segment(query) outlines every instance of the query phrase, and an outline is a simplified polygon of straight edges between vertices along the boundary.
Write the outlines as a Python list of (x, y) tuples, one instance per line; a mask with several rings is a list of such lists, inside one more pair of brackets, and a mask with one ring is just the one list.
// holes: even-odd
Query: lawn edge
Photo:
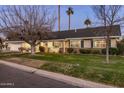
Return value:
[(80, 87), (93, 88), (117, 88), (115, 86), (111, 86), (103, 84), (90, 81), (77, 78), (73, 77), (58, 73), (48, 71), (34, 68), (32, 67), (27, 66), (18, 64), (17, 63), (13, 63), (8, 61), (0, 60), (0, 63), (14, 68), (25, 71), (30, 73), (37, 74), (37, 75), (53, 79), (59, 81), (69, 84)]

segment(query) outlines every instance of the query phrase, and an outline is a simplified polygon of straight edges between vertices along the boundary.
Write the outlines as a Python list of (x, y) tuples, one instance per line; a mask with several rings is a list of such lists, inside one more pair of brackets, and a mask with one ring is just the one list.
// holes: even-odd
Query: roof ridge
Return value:
[[(96, 27), (92, 27), (84, 28), (80, 28), (76, 29), (78, 32), (78, 30), (82, 30), (93, 29), (104, 28), (105, 26), (98, 26)], [(67, 30), (61, 30), (60, 32), (65, 32), (69, 30)], [(118, 24), (112, 26), (116, 27), (114, 26), (121, 26)], [(75, 29), (71, 29), (70, 31), (75, 31)], [(55, 32), (59, 32), (60, 31), (53, 31)], [(111, 26), (106, 26), (108, 27), (109, 27)]]

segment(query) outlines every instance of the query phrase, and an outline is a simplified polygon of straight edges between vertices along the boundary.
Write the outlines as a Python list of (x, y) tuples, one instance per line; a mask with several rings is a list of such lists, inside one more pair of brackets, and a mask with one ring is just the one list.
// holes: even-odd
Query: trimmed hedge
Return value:
[[(104, 54), (105, 56), (106, 52), (106, 48), (102, 49), (81, 49), (79, 50), (81, 54)], [(119, 52), (118, 48), (109, 48), (109, 54), (112, 55), (118, 55), (119, 53)]]
[(118, 51), (120, 55), (124, 55), (124, 40), (123, 40), (119, 42), (117, 42), (117, 45)]
[[(118, 48), (109, 48), (109, 54), (112, 55), (118, 55), (119, 53), (119, 52)], [(106, 48), (105, 48), (103, 49), (102, 50), (102, 54), (104, 54), (105, 56), (106, 52)]]
[(100, 49), (81, 49), (79, 50), (81, 54), (101, 54), (101, 53)]
[(118, 55), (119, 53), (118, 48), (110, 48), (109, 51), (110, 54), (113, 55)]
[(81, 54), (90, 54), (91, 52), (91, 50), (89, 49), (81, 49), (79, 50)]
[(73, 53), (74, 49), (72, 48), (67, 48), (67, 52), (69, 53)]

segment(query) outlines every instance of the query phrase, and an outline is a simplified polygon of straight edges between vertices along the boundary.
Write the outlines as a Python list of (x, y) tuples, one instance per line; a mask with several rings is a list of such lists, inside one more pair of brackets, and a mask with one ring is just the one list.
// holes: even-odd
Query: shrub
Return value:
[(70, 53), (71, 53), (75, 50), (72, 48), (67, 48), (67, 52)]
[(91, 51), (90, 49), (80, 49), (80, 51), (79, 49), (80, 53), (84, 54), (88, 54), (92, 52)]
[[(118, 48), (109, 48), (109, 54), (112, 55), (118, 55), (119, 53)], [(106, 48), (105, 48), (103, 49), (102, 50), (102, 54), (104, 54), (105, 56), (106, 52)]]
[(59, 51), (59, 53), (63, 53), (63, 48), (60, 48)]
[(76, 54), (80, 54), (80, 52), (78, 48), (74, 48), (73, 53)]
[(106, 48), (105, 48), (101, 50), (102, 54), (105, 55), (106, 53)]
[(80, 53), (85, 54), (101, 54), (101, 50), (99, 49), (80, 49), (80, 51), (79, 49)]
[(100, 50), (98, 49), (80, 49), (80, 51), (79, 49), (80, 53), (85, 54), (100, 54)]
[(123, 76), (124, 78), (124, 73), (123, 73), (119, 71), (106, 69), (96, 68), (95, 66), (95, 68), (84, 65), (77, 64), (63, 63), (54, 62), (54, 63), (52, 62), (48, 62), (50, 63), (46, 63), (39, 68), (42, 69), (50, 71), (57, 72), (72, 76), (84, 79), (88, 79), (92, 81), (105, 83), (108, 84), (117, 86), (124, 87), (124, 81)]
[(119, 42), (117, 42), (117, 46), (119, 54), (120, 54), (124, 55), (124, 40), (123, 40)]
[(118, 52), (118, 48), (110, 48), (109, 51), (110, 54), (113, 55), (118, 55), (119, 53)]
[(91, 54), (101, 54), (101, 51), (98, 49), (92, 49), (91, 52)]
[(80, 77), (81, 73), (83, 73), (85, 71), (86, 67), (84, 66), (81, 67), (79, 64), (75, 64), (63, 63), (53, 63), (55, 64), (51, 63), (47, 63), (43, 65), (39, 68), (43, 69), (55, 72), (59, 72), (65, 74), (77, 77)]
[(44, 53), (45, 51), (45, 47), (41, 46), (39, 46), (39, 49), (41, 53)]
[(23, 47), (21, 47), (17, 49), (21, 52), (22, 52), (27, 49)]
[(28, 52), (32, 49), (28, 48), (27, 47), (26, 52)]

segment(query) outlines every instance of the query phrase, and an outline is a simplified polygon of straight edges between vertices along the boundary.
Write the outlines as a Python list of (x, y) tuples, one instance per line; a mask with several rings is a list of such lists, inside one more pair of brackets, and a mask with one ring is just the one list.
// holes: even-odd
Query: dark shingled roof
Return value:
[[(50, 32), (50, 35), (49, 33), (47, 39), (43, 39), (45, 40), (54, 39), (58, 39), (73, 38), (81, 38), (85, 37), (83, 38), (88, 37), (99, 37), (106, 36), (106, 34), (105, 27), (101, 26), (102, 27), (91, 27), (93, 28), (89, 27), (91, 28), (77, 29), (75, 31), (75, 29), (68, 31), (69, 30), (63, 31), (57, 32), (59, 31), (54, 32)], [(110, 36), (121, 36), (120, 25), (114, 25), (112, 28), (112, 32), (110, 32)], [(9, 41), (21, 41), (19, 40), (21, 39), (17, 38), (12, 37), (10, 40), (8, 37)], [(109, 29), (109, 27), (106, 28)]]
[[(88, 37), (95, 37), (106, 36), (106, 34), (105, 27), (101, 26), (102, 27), (96, 27), (81, 29), (75, 29), (77, 30), (74, 29), (69, 31), (65, 30), (67, 31), (53, 32), (52, 31), (52, 35), (48, 37), (50, 38), (48, 39), (58, 39), (73, 38)], [(121, 36), (120, 25), (114, 25), (112, 28), (112, 32), (110, 32), (110, 36)], [(106, 28), (109, 29), (109, 27)]]

